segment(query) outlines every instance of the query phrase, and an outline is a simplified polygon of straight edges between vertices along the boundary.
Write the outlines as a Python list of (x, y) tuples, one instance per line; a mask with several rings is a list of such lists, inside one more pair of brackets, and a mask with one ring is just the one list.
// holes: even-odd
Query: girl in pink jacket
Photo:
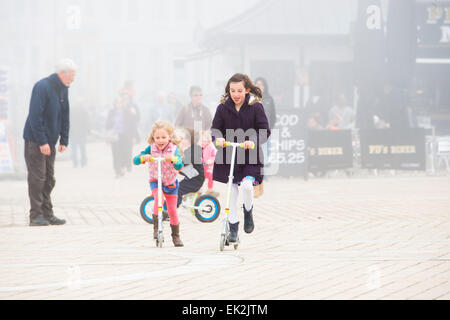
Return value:
[[(177, 213), (177, 199), (179, 184), (177, 178), (178, 172), (182, 170), (183, 166), (182, 159), (177, 144), (181, 141), (174, 136), (174, 128), (169, 122), (163, 121), (157, 121), (153, 126), (148, 140), (149, 146), (133, 159), (134, 164), (138, 165), (145, 162), (149, 165), (150, 187), (155, 200), (153, 213), (154, 239), (157, 239), (158, 223), (158, 185), (157, 181), (158, 177), (157, 162), (150, 162), (152, 157), (159, 158), (163, 157), (167, 160), (161, 163), (162, 183), (162, 187), (163, 195), (166, 201), (170, 222), (170, 226), (172, 230), (172, 239), (175, 246), (183, 246), (179, 233), (179, 219)], [(177, 156), (177, 162), (172, 162), (173, 156)]]
[(208, 188), (206, 192), (207, 193), (217, 197), (220, 194), (214, 191), (213, 190), (213, 179), (212, 174), (216, 153), (217, 151), (211, 140), (211, 135), (209, 131), (203, 131), (201, 135), (202, 156), (202, 160), (204, 167), (204, 172), (205, 178), (208, 182), (206, 183)]

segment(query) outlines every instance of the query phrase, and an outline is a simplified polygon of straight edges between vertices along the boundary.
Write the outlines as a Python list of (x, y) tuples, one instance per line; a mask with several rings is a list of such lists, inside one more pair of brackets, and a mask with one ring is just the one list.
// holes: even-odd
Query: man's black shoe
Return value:
[(53, 216), (49, 218), (48, 217), (48, 222), (52, 225), (62, 225), (66, 223), (67, 222), (63, 219), (60, 219), (54, 216)]
[(38, 216), (38, 217), (31, 219), (30, 220), (30, 226), (47, 226), (49, 225), (49, 221), (42, 216)]

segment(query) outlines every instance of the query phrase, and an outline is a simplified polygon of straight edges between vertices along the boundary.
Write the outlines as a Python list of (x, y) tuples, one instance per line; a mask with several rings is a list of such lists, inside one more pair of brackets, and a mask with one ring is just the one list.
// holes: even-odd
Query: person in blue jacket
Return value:
[(30, 101), (29, 112), (25, 125), (23, 135), (25, 142), (24, 155), (28, 173), (28, 191), (30, 202), (30, 226), (63, 225), (65, 221), (54, 216), (50, 195), (55, 185), (54, 168), (56, 149), (55, 145), (59, 142), (58, 151), (62, 152), (67, 150), (70, 124), (69, 115), (68, 86), (74, 81), (77, 67), (71, 59), (61, 59), (56, 66), (56, 72), (36, 83), (33, 88)]

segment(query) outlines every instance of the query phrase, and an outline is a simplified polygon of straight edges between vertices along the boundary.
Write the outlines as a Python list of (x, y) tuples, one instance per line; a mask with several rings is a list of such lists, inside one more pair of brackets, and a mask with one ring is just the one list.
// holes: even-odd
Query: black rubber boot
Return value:
[(251, 233), (254, 229), (253, 215), (252, 214), (253, 206), (248, 212), (245, 208), (245, 205), (243, 205), (244, 215), (244, 231), (247, 233)]
[(228, 238), (228, 240), (231, 244), (232, 243), (238, 242), (238, 230), (239, 222), (233, 224), (231, 223), (229, 223), (229, 227), (230, 231)]

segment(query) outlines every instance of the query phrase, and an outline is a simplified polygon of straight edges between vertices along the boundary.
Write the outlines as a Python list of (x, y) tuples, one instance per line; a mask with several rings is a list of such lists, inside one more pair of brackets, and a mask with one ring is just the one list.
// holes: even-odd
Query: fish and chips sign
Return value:
[(294, 109), (287, 111), (281, 110), (278, 112), (275, 127), (272, 131), (270, 143), (270, 153), (268, 162), (271, 165), (265, 169), (265, 175), (292, 176), (306, 176), (306, 133), (302, 115), (300, 111)]

